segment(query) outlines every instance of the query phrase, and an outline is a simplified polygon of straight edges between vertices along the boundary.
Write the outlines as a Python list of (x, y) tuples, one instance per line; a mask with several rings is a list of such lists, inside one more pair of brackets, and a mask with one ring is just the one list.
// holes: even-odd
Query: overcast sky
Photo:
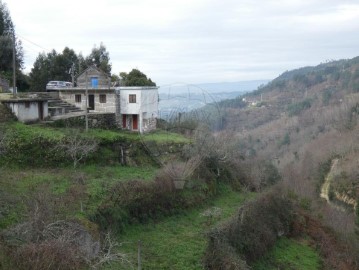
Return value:
[(40, 52), (55, 50), (60, 53), (66, 46), (85, 56), (89, 54), (94, 46), (103, 42), (110, 54), (112, 66), (112, 73), (128, 72), (133, 68), (138, 68), (160, 85), (175, 83), (231, 82), (236, 81), (264, 79), (273, 79), (284, 71), (308, 65), (316, 65), (327, 60), (349, 58), (359, 56), (359, 1), (333, 0), (188, 0), (64, 0), (58, 1), (30, 0), (2, 0), (8, 7), (18, 35), (23, 42), (26, 71), (30, 71), (35, 60)]

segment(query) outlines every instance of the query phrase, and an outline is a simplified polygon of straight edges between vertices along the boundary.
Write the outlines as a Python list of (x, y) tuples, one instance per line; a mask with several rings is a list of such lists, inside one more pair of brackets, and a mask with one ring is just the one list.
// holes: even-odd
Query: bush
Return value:
[[(231, 251), (233, 258), (233, 252), (237, 255), (236, 260), (237, 264), (242, 257), (248, 264), (263, 256), (275, 243), (279, 236), (290, 234), (291, 229), (291, 225), (294, 218), (293, 213), (293, 207), (290, 201), (278, 188), (263, 195), (256, 200), (248, 203), (239, 209), (234, 218), (220, 228), (212, 230), (209, 234), (209, 245), (206, 254), (205, 264), (208, 269), (228, 269), (221, 265), (216, 264), (214, 268), (211, 268), (215, 261), (224, 262), (220, 254), (223, 254), (222, 250), (226, 249)], [(245, 269), (242, 263), (242, 268), (232, 268), (235, 269)]]
[(157, 177), (153, 182), (134, 180), (126, 182), (121, 182), (112, 188), (110, 195), (91, 218), (94, 221), (99, 224), (101, 228), (105, 229), (110, 228), (114, 230), (120, 231), (128, 224), (140, 222), (144, 223), (150, 220), (177, 213), (182, 210), (201, 203), (209, 195), (195, 187), (190, 190), (177, 190), (171, 178), (161, 178)]
[(64, 242), (58, 239), (39, 243), (32, 243), (26, 244), (17, 249), (12, 256), (16, 266), (16, 269), (36, 270), (49, 269), (60, 269), (67, 270), (83, 269), (85, 262), (78, 249), (68, 242)]
[(208, 248), (204, 259), (204, 268), (209, 270), (213, 269), (214, 270), (220, 269), (221, 270), (249, 270), (250, 268), (244, 259), (240, 258), (236, 252), (233, 247), (222, 242), (211, 243), (210, 248)]
[[(137, 223), (144, 223), (150, 220), (159, 218), (177, 213), (189, 208), (200, 205), (207, 199), (217, 193), (219, 185), (214, 174), (203, 163), (198, 166), (192, 164), (181, 162), (172, 162), (159, 171), (154, 181), (148, 182), (149, 181), (134, 180), (117, 183), (110, 191), (108, 196), (90, 219), (97, 223), (103, 229), (111, 228), (112, 230), (119, 231), (123, 230), (128, 224)], [(176, 180), (187, 182), (184, 187), (176, 187)], [(195, 159), (190, 162), (195, 163)]]

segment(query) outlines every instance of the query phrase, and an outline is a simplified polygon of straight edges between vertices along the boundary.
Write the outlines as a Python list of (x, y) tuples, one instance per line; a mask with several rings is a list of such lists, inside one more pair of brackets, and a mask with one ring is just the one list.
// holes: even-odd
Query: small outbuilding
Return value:
[(3, 100), (2, 103), (8, 107), (17, 118), (20, 122), (27, 123), (35, 122), (45, 120), (48, 116), (48, 100), (39, 98), (20, 98), (18, 99), (13, 99)]

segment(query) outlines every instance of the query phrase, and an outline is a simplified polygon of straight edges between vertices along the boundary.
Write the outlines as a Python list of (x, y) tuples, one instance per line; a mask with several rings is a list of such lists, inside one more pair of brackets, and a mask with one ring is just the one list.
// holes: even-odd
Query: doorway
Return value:
[(133, 125), (133, 130), (137, 130), (138, 128), (138, 116), (136, 115), (132, 115)]
[(38, 103), (38, 108), (39, 120), (44, 120), (44, 112), (43, 103), (42, 101)]
[(89, 103), (89, 109), (91, 110), (95, 110), (95, 99), (93, 94), (90, 94), (88, 98), (89, 100), (88, 99)]

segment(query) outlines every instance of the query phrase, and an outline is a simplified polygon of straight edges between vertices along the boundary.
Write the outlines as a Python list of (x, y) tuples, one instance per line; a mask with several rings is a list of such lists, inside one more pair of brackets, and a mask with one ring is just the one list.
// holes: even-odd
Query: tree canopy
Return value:
[(58, 53), (54, 50), (48, 53), (40, 53), (38, 56), (30, 73), (30, 77), (31, 91), (45, 91), (47, 83), (52, 80), (67, 81), (72, 81), (72, 69), (75, 77), (82, 73), (86, 69), (90, 66), (94, 65), (109, 75), (111, 70), (110, 58), (105, 46), (101, 43), (99, 47), (95, 46), (87, 57), (83, 57), (81, 53), (77, 55), (74, 50), (67, 47), (60, 53)]
[(95, 66), (99, 68), (105, 73), (110, 75), (111, 73), (111, 65), (109, 61), (110, 61), (109, 52), (107, 52), (106, 48), (102, 42), (99, 47), (94, 46), (89, 56), (86, 57), (84, 61), (85, 67), (86, 68), (92, 65), (97, 65)]
[(10, 80), (13, 74), (13, 34), (15, 37), (15, 46), (16, 52), (15, 56), (16, 68), (18, 74), (23, 67), (23, 50), (22, 46), (21, 41), (16, 38), (14, 25), (11, 19), (10, 13), (5, 3), (0, 0), (0, 76)]
[(71, 48), (66, 47), (62, 53), (58, 53), (54, 50), (48, 53), (40, 53), (36, 60), (32, 69), (30, 73), (30, 91), (45, 91), (47, 82), (52, 80), (67, 81), (72, 81), (71, 72), (73, 67), (75, 76), (78, 72), (78, 65), (79, 59), (75, 52)]
[(154, 82), (143, 73), (137, 69), (132, 69), (132, 71), (127, 74), (128, 73), (122, 72), (121, 71), (120, 76), (122, 80), (122, 83), (120, 83), (124, 86), (156, 86), (156, 83)]

